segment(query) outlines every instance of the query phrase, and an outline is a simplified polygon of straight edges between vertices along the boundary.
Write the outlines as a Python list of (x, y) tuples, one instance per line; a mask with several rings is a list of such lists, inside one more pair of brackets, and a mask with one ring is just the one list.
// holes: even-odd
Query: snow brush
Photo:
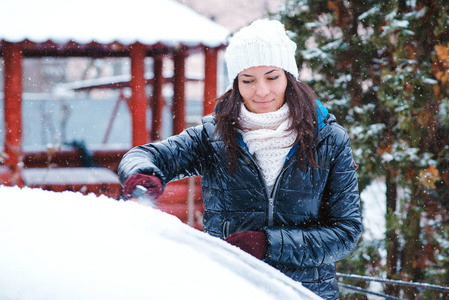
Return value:
[(156, 208), (156, 199), (147, 193), (148, 189), (141, 185), (137, 185), (132, 195), (131, 201), (133, 201), (144, 206), (148, 206), (151, 207)]

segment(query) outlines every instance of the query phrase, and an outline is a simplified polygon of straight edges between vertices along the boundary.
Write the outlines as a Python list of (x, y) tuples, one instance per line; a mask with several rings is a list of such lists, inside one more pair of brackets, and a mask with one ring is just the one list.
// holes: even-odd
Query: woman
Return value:
[(148, 187), (148, 193), (157, 198), (168, 182), (191, 176), (202, 176), (203, 201), (205, 210), (203, 222), (205, 232), (225, 240), (282, 271), (325, 299), (339, 299), (335, 262), (350, 254), (356, 246), (362, 230), (357, 176), (347, 133), (319, 102), (311, 89), (297, 80), (298, 72), (295, 57), (296, 45), (287, 36), (281, 23), (277, 21), (258, 20), (235, 34), (231, 40), (225, 54), (229, 78), (233, 85), (217, 102), (215, 116), (206, 116), (199, 125), (161, 142), (135, 147), (124, 156), (119, 167), (119, 175), (126, 197), (130, 197), (137, 185)]

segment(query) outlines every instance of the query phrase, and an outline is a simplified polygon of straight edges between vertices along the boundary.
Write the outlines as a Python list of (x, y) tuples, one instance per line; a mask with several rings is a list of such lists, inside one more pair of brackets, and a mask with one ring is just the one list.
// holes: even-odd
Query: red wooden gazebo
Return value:
[[(157, 139), (161, 132), (162, 88), (165, 79), (162, 75), (162, 57), (172, 59), (174, 64), (173, 87), (173, 130), (175, 134), (181, 132), (185, 127), (185, 108), (186, 58), (194, 52), (203, 51), (205, 60), (203, 114), (210, 114), (213, 110), (212, 101), (217, 95), (217, 59), (219, 50), (225, 46), (229, 31), (174, 0), (130, 0), (126, 1), (94, 0), (61, 1), (56, 0), (17, 0), (0, 2), (0, 55), (3, 59), (4, 89), (4, 131), (4, 150), (0, 166), (0, 183), (23, 186), (21, 170), (31, 166), (40, 159), (38, 153), (31, 159), (27, 159), (27, 153), (23, 153), (22, 140), (22, 63), (25, 58), (48, 57), (91, 57), (95, 58), (118, 57), (129, 57), (131, 62), (131, 78), (129, 85), (131, 89), (130, 108), (132, 123), (132, 142), (133, 146)], [(145, 65), (143, 60), (147, 57), (154, 57), (153, 83), (151, 136), (142, 128), (146, 128), (148, 99), (145, 93)], [(108, 153), (93, 153), (96, 155), (106, 157)]]

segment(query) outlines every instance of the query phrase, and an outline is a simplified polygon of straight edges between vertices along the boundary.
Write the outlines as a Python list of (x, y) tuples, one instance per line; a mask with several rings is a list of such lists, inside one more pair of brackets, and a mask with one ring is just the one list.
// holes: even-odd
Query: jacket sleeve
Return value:
[(271, 227), (265, 228), (269, 244), (265, 261), (273, 265), (280, 264), (295, 267), (303, 266), (313, 267), (336, 262), (349, 255), (356, 247), (362, 231), (362, 227), (358, 181), (348, 135), (342, 128), (338, 126), (337, 133), (333, 136), (334, 142), (330, 164), (329, 174), (324, 190), (319, 220), (313, 225), (306, 227)]
[(135, 174), (140, 173), (158, 176), (161, 180), (164, 187), (168, 182), (181, 179), (187, 177), (200, 175), (206, 162), (204, 158), (206, 151), (203, 138), (206, 133), (202, 130), (204, 125), (200, 125), (185, 130), (180, 134), (159, 142), (138, 146), (127, 152), (123, 157), (118, 168), (118, 173), (120, 182), (122, 186), (126, 179)]

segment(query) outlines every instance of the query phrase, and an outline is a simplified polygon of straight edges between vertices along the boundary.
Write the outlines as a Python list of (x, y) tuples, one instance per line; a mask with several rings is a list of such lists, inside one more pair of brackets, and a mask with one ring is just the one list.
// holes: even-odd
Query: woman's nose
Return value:
[(262, 83), (258, 83), (256, 87), (256, 95), (260, 97), (264, 97), (268, 95), (270, 91), (268, 86), (264, 83), (260, 82)]

